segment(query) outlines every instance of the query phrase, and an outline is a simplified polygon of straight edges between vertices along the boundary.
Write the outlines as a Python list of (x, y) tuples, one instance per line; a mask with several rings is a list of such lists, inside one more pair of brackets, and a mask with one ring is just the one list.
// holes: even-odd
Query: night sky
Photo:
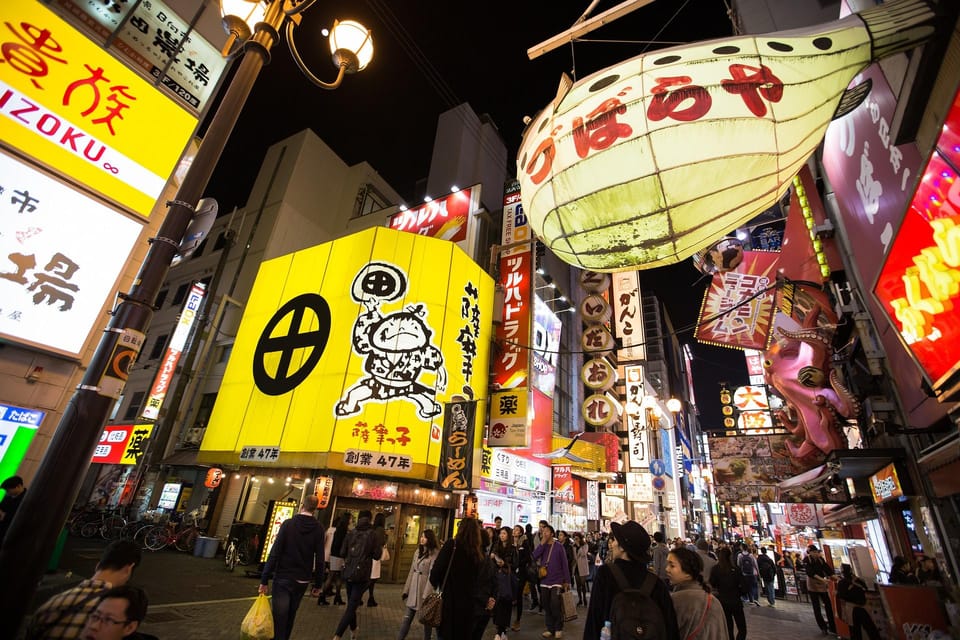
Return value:
[[(206, 194), (218, 199), (222, 212), (244, 204), (268, 146), (309, 126), (348, 164), (367, 161), (405, 198), (415, 202), (415, 184), (428, 173), (438, 115), (466, 101), (477, 114), (489, 114), (506, 142), (511, 174), (526, 115), (533, 116), (553, 98), (562, 72), (579, 79), (616, 62), (673, 44), (730, 36), (732, 29), (723, 0), (659, 0), (585, 36), (588, 42), (566, 45), (531, 61), (525, 50), (571, 27), (590, 2), (490, 1), (476, 3), (387, 0), (341, 3), (324, 0), (309, 8), (295, 34), (298, 49), (316, 75), (329, 82), (335, 75), (327, 43), (318, 32), (335, 18), (359, 20), (373, 31), (375, 55), (371, 65), (358, 75), (348, 77), (337, 91), (323, 91), (301, 76), (283, 42), (274, 48), (272, 63), (262, 71)], [(651, 289), (666, 304), (674, 325), (681, 332), (681, 343), (694, 343), (696, 392), (703, 427), (720, 425), (718, 382), (744, 383), (747, 377), (741, 352), (695, 344), (691, 334), (706, 284), (688, 260), (675, 266), (641, 272), (642, 287)], [(618, 4), (610, 0), (599, 3), (590, 15), (596, 15)]]

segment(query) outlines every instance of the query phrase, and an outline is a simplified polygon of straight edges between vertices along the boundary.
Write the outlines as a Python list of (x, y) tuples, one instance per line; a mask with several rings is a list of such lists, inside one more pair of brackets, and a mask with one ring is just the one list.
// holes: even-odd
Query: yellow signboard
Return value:
[(36, 0), (6, 0), (0, 4), (0, 141), (18, 150), (147, 218), (197, 124), (196, 118)]
[[(341, 469), (356, 472), (421, 479), (435, 479), (440, 454), (444, 404), (455, 396), (485, 400), (493, 299), (493, 280), (454, 243), (379, 227), (262, 263), (251, 293), (200, 452), (201, 460), (242, 464), (240, 453), (245, 447), (279, 447), (278, 465), (286, 466)], [(482, 434), (483, 411), (478, 413), (475, 433)]]

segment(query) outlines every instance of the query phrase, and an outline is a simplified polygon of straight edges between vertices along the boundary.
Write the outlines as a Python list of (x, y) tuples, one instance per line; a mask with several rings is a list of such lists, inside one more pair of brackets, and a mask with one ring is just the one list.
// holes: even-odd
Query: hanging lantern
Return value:
[(919, 45), (934, 33), (934, 12), (921, 0), (894, 1), (816, 28), (751, 37), (736, 37), (661, 50), (620, 63), (573, 83), (565, 77), (555, 99), (528, 125), (518, 154), (517, 173), (528, 219), (539, 239), (564, 261), (585, 269), (607, 272), (674, 264), (775, 204), (820, 142), (831, 119), (852, 111), (870, 91), (869, 82), (847, 89), (849, 82), (873, 61)]
[(204, 486), (211, 489), (218, 487), (224, 476), (223, 470), (219, 468), (209, 468), (204, 482)]

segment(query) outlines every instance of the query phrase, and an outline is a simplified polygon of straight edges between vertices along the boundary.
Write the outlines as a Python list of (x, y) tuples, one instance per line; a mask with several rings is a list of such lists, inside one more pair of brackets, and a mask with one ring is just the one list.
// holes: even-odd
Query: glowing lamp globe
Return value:
[(228, 34), (232, 34), (241, 40), (245, 40), (250, 37), (257, 23), (263, 22), (268, 4), (262, 0), (221, 0), (220, 5), (223, 27)]
[(371, 33), (360, 23), (350, 20), (335, 21), (329, 37), (330, 50), (334, 60), (334, 64), (338, 66), (345, 65), (347, 73), (353, 73), (363, 70), (372, 60), (374, 50)]
[(565, 77), (553, 101), (528, 124), (518, 153), (517, 170), (525, 211), (535, 233), (560, 259), (580, 268), (606, 273), (675, 264), (774, 205), (821, 141), (830, 121), (853, 110), (869, 92), (868, 82), (847, 87), (871, 62), (919, 45), (934, 33), (935, 14), (922, 0), (895, 0), (825, 25), (758, 36), (734, 37), (655, 51), (623, 62), (572, 83)]

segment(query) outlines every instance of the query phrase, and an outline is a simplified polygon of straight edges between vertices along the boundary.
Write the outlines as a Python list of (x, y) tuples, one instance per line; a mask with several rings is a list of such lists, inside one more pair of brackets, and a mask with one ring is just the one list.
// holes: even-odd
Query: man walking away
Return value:
[(356, 613), (364, 592), (368, 589), (372, 568), (372, 560), (380, 558), (383, 546), (382, 542), (379, 543), (372, 527), (372, 513), (368, 510), (361, 510), (358, 515), (357, 525), (346, 537), (341, 554), (344, 559), (342, 578), (346, 581), (347, 601), (346, 609), (339, 622), (333, 640), (340, 640), (348, 627), (351, 629), (352, 638), (356, 638), (358, 625)]
[(23, 500), (24, 495), (26, 491), (22, 478), (18, 476), (13, 476), (3, 481), (0, 487), (6, 492), (4, 497), (0, 503), (0, 545), (2, 545), (3, 540), (16, 512)]
[(134, 570), (141, 560), (141, 551), (138, 545), (132, 541), (121, 540), (110, 543), (105, 549), (91, 578), (82, 581), (76, 586), (52, 597), (39, 607), (29, 624), (26, 636), (27, 640), (75, 639), (79, 637), (88, 617), (96, 608), (103, 595), (112, 588), (126, 585)]
[(665, 541), (664, 533), (656, 530), (653, 535), (654, 543), (651, 550), (652, 556), (652, 561), (651, 570), (667, 585), (669, 585), (669, 580), (666, 573), (666, 561), (670, 550), (669, 546)]
[(757, 557), (758, 569), (760, 577), (763, 581), (763, 588), (767, 598), (769, 607), (774, 607), (776, 602), (775, 584), (776, 572), (776, 565), (773, 559), (768, 556), (766, 547), (761, 547), (759, 556)]
[(80, 636), (81, 640), (121, 640), (125, 638), (156, 638), (154, 636), (138, 633), (137, 629), (146, 617), (148, 602), (147, 596), (142, 589), (125, 585), (112, 588), (105, 593), (94, 611), (90, 613)]
[(271, 607), (274, 621), (275, 640), (289, 640), (298, 608), (312, 576), (313, 580), (312, 597), (319, 596), (324, 574), (324, 532), (316, 518), (319, 499), (313, 494), (305, 498), (298, 514), (282, 523), (275, 539), (262, 574), (259, 594), (268, 593), (268, 580), (273, 577), (273, 595)]
[(759, 606), (758, 564), (756, 559), (750, 549), (746, 547), (740, 555), (738, 559), (738, 565), (741, 571), (744, 576), (747, 587), (749, 603)]

